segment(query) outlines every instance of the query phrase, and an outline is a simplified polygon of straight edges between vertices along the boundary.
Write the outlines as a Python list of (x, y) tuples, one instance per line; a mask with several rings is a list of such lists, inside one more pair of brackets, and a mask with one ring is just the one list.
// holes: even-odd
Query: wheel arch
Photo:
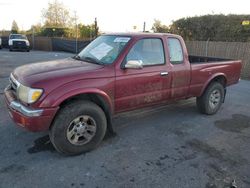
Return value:
[[(54, 118), (55, 119), (57, 115), (63, 107), (72, 102), (72, 101), (81, 100), (87, 100), (92, 102), (99, 106), (104, 112), (107, 119), (107, 130), (111, 133), (113, 133), (114, 132), (112, 122), (113, 106), (111, 100), (107, 94), (105, 92), (101, 91), (93, 90), (88, 90), (90, 91), (85, 91), (71, 92), (71, 94), (67, 95), (60, 99), (53, 105), (58, 106), (59, 106), (59, 109), (56, 114)], [(53, 123), (52, 121), (51, 126)]]
[(205, 91), (211, 83), (216, 82), (218, 82), (222, 84), (225, 89), (227, 85), (227, 79), (225, 74), (221, 73), (218, 74), (216, 74), (209, 78), (208, 80), (204, 85), (201, 91), (199, 96), (201, 96)]

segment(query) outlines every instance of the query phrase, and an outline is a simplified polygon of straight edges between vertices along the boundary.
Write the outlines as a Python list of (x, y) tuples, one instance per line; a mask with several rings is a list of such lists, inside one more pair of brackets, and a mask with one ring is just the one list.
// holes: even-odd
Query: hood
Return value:
[(27, 39), (8, 39), (11, 41), (27, 41)]
[(30, 86), (35, 83), (38, 82), (45, 80), (50, 81), (59, 77), (61, 78), (62, 77), (66, 79), (68, 77), (77, 77), (77, 75), (82, 75), (82, 73), (87, 72), (92, 72), (98, 69), (103, 68), (103, 67), (104, 66), (91, 63), (81, 61), (70, 58), (59, 60), (45, 62), (29, 64), (21, 66), (16, 68), (13, 72), (14, 77), (22, 83), (28, 86)]

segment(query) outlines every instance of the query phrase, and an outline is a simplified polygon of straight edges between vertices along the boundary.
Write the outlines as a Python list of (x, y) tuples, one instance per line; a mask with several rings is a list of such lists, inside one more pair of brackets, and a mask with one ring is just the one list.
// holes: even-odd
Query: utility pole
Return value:
[(96, 38), (98, 34), (97, 27), (97, 18), (95, 18), (94, 24), (95, 34), (95, 38)]
[(147, 31), (146, 30), (146, 22), (144, 22), (143, 25), (143, 32)]
[(33, 51), (35, 49), (35, 45), (34, 32), (34, 25), (32, 28), (32, 41)]
[(205, 50), (205, 56), (208, 56), (208, 47), (210, 39), (209, 37), (206, 42), (206, 50), (205, 48), (206, 52)]
[(75, 15), (75, 23), (76, 31), (75, 42), (75, 46), (76, 50), (75, 53), (78, 54), (78, 29), (77, 18), (76, 11), (74, 11)]

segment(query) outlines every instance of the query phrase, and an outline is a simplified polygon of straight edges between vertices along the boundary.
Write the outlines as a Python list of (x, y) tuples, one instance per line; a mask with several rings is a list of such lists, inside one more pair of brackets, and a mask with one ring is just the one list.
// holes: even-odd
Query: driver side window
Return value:
[(165, 59), (163, 45), (161, 39), (153, 38), (149, 39), (142, 39), (140, 40), (132, 47), (127, 55), (127, 61), (133, 60), (142, 61), (143, 65), (143, 66), (156, 65), (160, 65), (165, 63)]

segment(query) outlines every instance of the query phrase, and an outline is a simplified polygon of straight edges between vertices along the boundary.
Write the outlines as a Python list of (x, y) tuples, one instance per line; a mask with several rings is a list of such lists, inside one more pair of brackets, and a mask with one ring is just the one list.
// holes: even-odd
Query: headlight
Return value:
[(21, 84), (20, 85), (18, 88), (17, 95), (18, 93), (18, 98), (24, 102), (27, 103), (33, 103), (37, 101), (41, 95), (42, 95), (43, 91), (42, 89), (36, 89), (27, 87)]
[(30, 45), (29, 41), (26, 41), (26, 45), (29, 46)]

